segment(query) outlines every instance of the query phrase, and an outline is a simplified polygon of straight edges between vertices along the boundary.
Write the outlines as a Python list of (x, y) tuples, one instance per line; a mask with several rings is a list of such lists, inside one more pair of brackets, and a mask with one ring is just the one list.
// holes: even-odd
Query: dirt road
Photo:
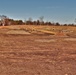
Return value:
[(14, 35), (0, 34), (0, 75), (76, 75), (76, 38), (64, 37), (59, 37), (48, 35)]

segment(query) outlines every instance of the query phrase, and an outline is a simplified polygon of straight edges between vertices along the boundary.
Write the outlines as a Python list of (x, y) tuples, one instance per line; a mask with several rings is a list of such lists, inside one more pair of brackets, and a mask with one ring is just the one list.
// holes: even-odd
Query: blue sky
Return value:
[(76, 0), (0, 0), (0, 15), (5, 15), (9, 17), (10, 18), (16, 19), (20, 19), (25, 20), (26, 18), (26, 20), (30, 17), (34, 19), (35, 20), (39, 19), (40, 16), (44, 16), (44, 20), (47, 21), (55, 22), (64, 23), (75, 23), (74, 21), (76, 17)]

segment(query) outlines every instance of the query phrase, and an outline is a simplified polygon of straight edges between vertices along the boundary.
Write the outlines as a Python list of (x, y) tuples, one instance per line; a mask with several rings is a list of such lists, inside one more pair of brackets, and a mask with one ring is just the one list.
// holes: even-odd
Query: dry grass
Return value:
[[(66, 26), (42, 26), (28, 25), (18, 25), (20, 26), (17, 25), (15, 26), (8, 26), (0, 27), (0, 29), (2, 29), (13, 30), (11, 31), (10, 31), (6, 33), (12, 32), (10, 33), (15, 32), (20, 33), (21, 32), (22, 33), (23, 31), (23, 33), (26, 32), (32, 33), (35, 34), (40, 33), (41, 34), (45, 34), (56, 35), (60, 36), (59, 35), (63, 36), (61, 35), (65, 36), (64, 35), (68, 36), (72, 35), (76, 36), (76, 35), (74, 35), (76, 32), (76, 27)], [(13, 31), (15, 30), (16, 30), (16, 31)], [(17, 30), (18, 30), (18, 32), (17, 31)]]

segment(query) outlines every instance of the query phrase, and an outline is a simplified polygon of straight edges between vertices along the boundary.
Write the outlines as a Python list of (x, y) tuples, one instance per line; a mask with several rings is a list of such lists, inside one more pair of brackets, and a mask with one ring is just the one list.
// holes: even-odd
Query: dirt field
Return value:
[(0, 75), (76, 75), (76, 27), (67, 27), (63, 26), (59, 27), (49, 26), (45, 27), (47, 26), (8, 26), (6, 27), (0, 27)]

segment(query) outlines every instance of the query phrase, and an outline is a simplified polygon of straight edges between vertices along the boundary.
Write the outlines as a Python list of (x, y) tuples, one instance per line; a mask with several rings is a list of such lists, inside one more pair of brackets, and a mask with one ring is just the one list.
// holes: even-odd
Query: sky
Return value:
[(44, 21), (58, 22), (62, 24), (68, 23), (66, 24), (71, 23), (75, 23), (76, 15), (76, 0), (0, 0), (0, 15), (5, 15), (9, 17), (9, 18), (16, 19), (29, 20), (27, 19), (31, 17), (34, 21), (35, 20), (39, 19), (39, 17), (44, 16)]

